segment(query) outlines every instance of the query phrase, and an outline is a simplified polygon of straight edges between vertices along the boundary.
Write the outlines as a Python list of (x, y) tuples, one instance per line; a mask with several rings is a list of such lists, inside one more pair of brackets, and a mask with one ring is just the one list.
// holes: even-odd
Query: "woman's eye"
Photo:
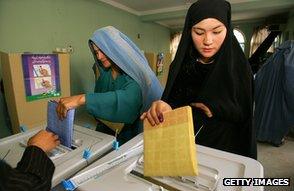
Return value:
[(219, 34), (223, 31), (216, 31), (212, 32), (215, 34)]
[(197, 31), (196, 31), (194, 32), (198, 35), (203, 35), (205, 33)]

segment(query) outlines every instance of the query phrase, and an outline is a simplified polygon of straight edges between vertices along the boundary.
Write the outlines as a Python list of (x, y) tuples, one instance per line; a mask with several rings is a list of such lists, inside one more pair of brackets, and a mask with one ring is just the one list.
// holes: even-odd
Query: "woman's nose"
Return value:
[(206, 34), (204, 40), (204, 44), (207, 45), (211, 45), (213, 41), (212, 38), (213, 37), (209, 34)]
[(97, 58), (100, 59), (101, 59), (101, 52), (98, 50), (97, 49), (96, 54)]

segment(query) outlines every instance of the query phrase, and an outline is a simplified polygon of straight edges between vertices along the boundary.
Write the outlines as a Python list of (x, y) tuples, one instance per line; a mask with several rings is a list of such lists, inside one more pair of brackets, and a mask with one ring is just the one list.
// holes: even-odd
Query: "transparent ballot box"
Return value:
[(234, 190), (262, 191), (264, 187), (258, 187), (248, 186), (238, 187), (234, 186), (226, 187), (223, 184), (223, 178), (263, 178), (263, 167), (259, 162), (250, 158), (210, 148), (198, 145), (197, 144), (198, 176), (180, 177), (143, 177), (143, 135), (140, 134), (122, 146), (117, 150), (111, 152), (95, 162), (71, 178), (63, 182), (63, 188), (60, 190), (74, 190), (81, 191), (104, 190), (113, 190), (138, 191), (136, 190), (145, 191), (177, 190), (188, 191), (211, 191)]
[[(93, 162), (111, 150), (114, 139), (114, 137), (106, 134), (102, 133), (76, 125), (74, 125), (73, 138), (72, 144), (71, 148), (60, 145), (49, 153), (47, 154), (52, 160), (55, 166), (55, 171), (53, 177), (52, 183), (52, 187), (58, 184), (63, 180), (68, 178)], [(45, 129), (45, 125), (44, 127), (40, 127), (29, 130), (23, 133), (16, 134), (2, 139), (0, 139), (0, 159), (4, 158), (5, 161), (13, 167), (15, 167), (20, 160), (24, 151), (26, 146), (27, 140), (38, 132), (42, 129)], [(85, 152), (88, 152), (88, 156), (87, 154), (85, 158)]]

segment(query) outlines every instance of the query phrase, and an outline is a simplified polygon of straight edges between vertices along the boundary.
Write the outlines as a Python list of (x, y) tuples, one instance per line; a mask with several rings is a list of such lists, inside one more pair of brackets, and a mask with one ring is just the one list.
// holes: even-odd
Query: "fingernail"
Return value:
[(159, 121), (162, 122), (163, 122), (164, 118), (163, 120), (163, 115), (161, 113), (158, 117)]

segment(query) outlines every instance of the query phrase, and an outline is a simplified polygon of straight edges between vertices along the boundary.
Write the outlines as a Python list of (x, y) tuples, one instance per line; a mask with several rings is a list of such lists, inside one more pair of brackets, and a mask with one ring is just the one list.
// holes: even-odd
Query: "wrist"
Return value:
[(27, 147), (28, 145), (28, 147), (31, 146), (36, 147), (40, 149), (45, 152), (46, 152), (44, 148), (40, 145), (37, 143), (28, 143)]
[(85, 94), (81, 94), (79, 99), (78, 102), (79, 107), (80, 106), (85, 104)]

